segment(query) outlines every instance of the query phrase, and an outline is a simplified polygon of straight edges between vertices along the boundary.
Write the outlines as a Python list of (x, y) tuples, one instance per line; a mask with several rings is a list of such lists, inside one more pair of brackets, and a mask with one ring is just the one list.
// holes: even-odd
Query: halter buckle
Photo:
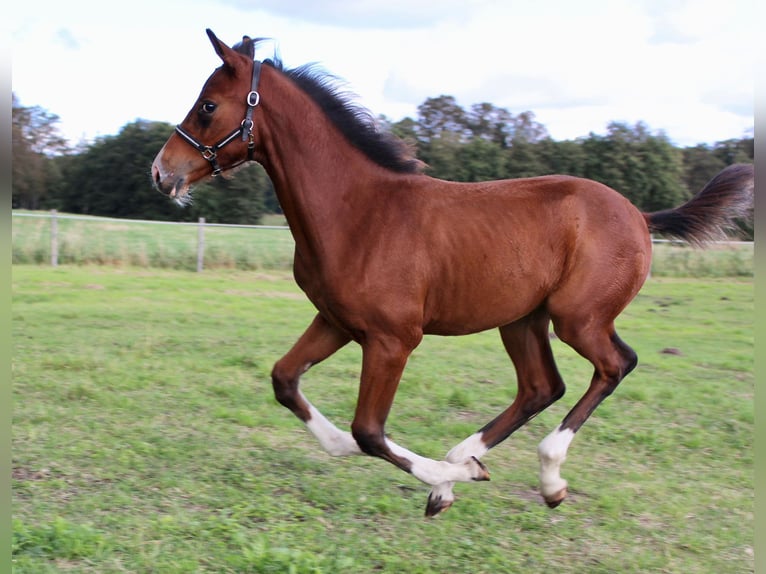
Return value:
[(208, 161), (213, 161), (217, 156), (217, 152), (212, 148), (208, 146), (201, 150), (201, 153), (202, 157)]
[(240, 126), (219, 142), (212, 146), (204, 145), (178, 125), (175, 130), (184, 140), (198, 150), (204, 159), (210, 163), (213, 170), (212, 175), (216, 176), (223, 172), (217, 161), (217, 151), (233, 141), (240, 134), (243, 142), (247, 140), (248, 161), (252, 161), (255, 144), (253, 133), (254, 123), (252, 119), (253, 109), (260, 103), (260, 94), (256, 89), (260, 75), (261, 62), (254, 61), (251, 90), (246, 97), (247, 109), (245, 117)]

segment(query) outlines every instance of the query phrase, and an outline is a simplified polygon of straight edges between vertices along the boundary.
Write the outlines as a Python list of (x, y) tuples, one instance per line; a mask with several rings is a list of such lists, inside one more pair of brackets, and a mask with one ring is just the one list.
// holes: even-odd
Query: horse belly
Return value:
[(479, 228), (462, 240), (441, 251), (446, 254), (443, 259), (432, 260), (424, 309), (424, 331), (431, 334), (454, 335), (473, 333), (509, 324), (530, 313), (542, 304), (561, 279), (566, 266), (567, 250), (564, 234), (553, 233), (550, 226), (545, 226), (546, 232), (519, 225), (509, 227), (502, 232), (486, 232)]
[(542, 304), (547, 295), (547, 290), (542, 285), (538, 288), (520, 285), (515, 282), (510, 284), (498, 282), (490, 289), (467, 285), (462, 288), (457, 288), (453, 285), (432, 297), (426, 303), (424, 327), (424, 333), (439, 335), (461, 335), (480, 332), (511, 323), (527, 315)]

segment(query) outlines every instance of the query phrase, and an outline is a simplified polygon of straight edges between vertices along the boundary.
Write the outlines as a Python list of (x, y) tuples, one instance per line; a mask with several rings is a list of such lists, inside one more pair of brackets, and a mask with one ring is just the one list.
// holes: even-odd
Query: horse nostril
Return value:
[(158, 167), (156, 165), (152, 165), (151, 171), (152, 175), (152, 179), (154, 183), (157, 187), (160, 187), (161, 179), (160, 171)]
[(151, 171), (152, 179), (153, 184), (156, 189), (165, 195), (168, 195), (169, 190), (164, 189), (163, 182), (163, 177), (160, 169), (156, 165), (152, 165)]

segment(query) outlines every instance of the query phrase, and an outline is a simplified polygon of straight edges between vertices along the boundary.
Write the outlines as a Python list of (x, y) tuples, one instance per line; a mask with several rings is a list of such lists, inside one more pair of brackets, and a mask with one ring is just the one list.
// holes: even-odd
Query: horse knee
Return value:
[(310, 419), (310, 414), (305, 403), (302, 399), (298, 390), (300, 379), (300, 375), (291, 370), (286, 368), (278, 361), (274, 367), (271, 375), (274, 394), (277, 401), (297, 415), (304, 422)]
[(272, 384), (275, 396), (279, 403), (285, 406), (294, 398), (297, 392), (297, 388), (298, 384), (296, 380), (277, 363), (274, 367), (271, 374)]

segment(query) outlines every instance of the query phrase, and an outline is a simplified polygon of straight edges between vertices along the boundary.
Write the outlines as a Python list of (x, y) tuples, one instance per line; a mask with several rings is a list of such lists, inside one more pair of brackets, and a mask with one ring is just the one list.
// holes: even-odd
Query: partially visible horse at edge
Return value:
[[(565, 386), (551, 352), (549, 328), (595, 367), (589, 388), (557, 427), (538, 446), (541, 497), (553, 508), (567, 497), (567, 483), (559, 474), (572, 439), (596, 408), (637, 365), (637, 354), (615, 333), (614, 320), (639, 291), (649, 272), (652, 251), (651, 232), (700, 245), (717, 237), (732, 221), (749, 213), (753, 195), (753, 165), (731, 165), (714, 177), (698, 194), (678, 208), (643, 214), (618, 192), (593, 180), (559, 175), (476, 183), (447, 182), (422, 174), (423, 166), (403, 143), (377, 127), (371, 115), (352, 101), (331, 77), (311, 66), (285, 70), (279, 59), (255, 60), (256, 40), (247, 37), (231, 48), (206, 31), (223, 64), (212, 73), (191, 110), (158, 154), (151, 168), (155, 187), (182, 205), (189, 199), (190, 185), (251, 161), (259, 162), (269, 174), (295, 242), (294, 279), (317, 309), (316, 317), (291, 349), (274, 366), (271, 377), (276, 398), (305, 424), (326, 451), (335, 456), (366, 454), (382, 458), (431, 486), (425, 514), (433, 517), (454, 503), (453, 483), (488, 480), (489, 474), (480, 457), (565, 394)], [(393, 442), (385, 435), (385, 424), (407, 359), (426, 334), (463, 335), (496, 328), (516, 370), (518, 391), (511, 405), (488, 424), (450, 450), (442, 462), (422, 457)], [(308, 401), (299, 388), (300, 375), (353, 340), (362, 347), (362, 365), (357, 402), (350, 433), (337, 428)]]

